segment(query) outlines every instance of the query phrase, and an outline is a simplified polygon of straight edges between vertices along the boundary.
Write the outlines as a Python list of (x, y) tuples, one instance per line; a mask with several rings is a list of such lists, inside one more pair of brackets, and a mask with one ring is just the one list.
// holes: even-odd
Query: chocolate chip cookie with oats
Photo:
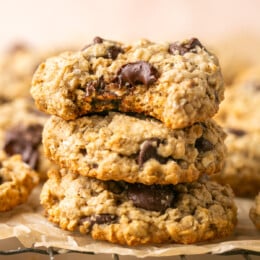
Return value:
[(31, 93), (39, 109), (50, 114), (59, 116), (66, 120), (75, 119), (83, 115), (91, 113), (111, 110), (123, 112), (134, 112), (151, 116), (163, 122), (169, 128), (182, 128), (207, 119), (213, 116), (218, 110), (219, 104), (223, 98), (224, 87), (221, 72), (217, 58), (204, 47), (197, 38), (171, 43), (154, 43), (147, 40), (141, 40), (129, 45), (96, 37), (93, 42), (80, 51), (74, 52), (66, 52), (48, 59), (39, 66), (32, 80)]
[(31, 99), (21, 98), (0, 106), (0, 149), (4, 152), (6, 156), (10, 156), (20, 154), (23, 161), (29, 165), (33, 169), (38, 172), (41, 179), (46, 179), (47, 175), (47, 171), (50, 167), (54, 167), (52, 163), (44, 155), (42, 143), (42, 132), (44, 124), (48, 118), (47, 116), (36, 109), (32, 100)]
[(48, 181), (44, 184), (41, 195), (41, 203), (45, 209), (45, 213), (49, 220), (57, 224), (63, 229), (71, 231), (79, 231), (84, 234), (90, 234), (94, 239), (127, 245), (138, 245), (152, 243), (165, 243), (172, 242), (188, 244), (226, 237), (232, 233), (236, 223), (236, 209), (231, 189), (210, 181), (199, 180), (191, 183), (172, 185), (154, 185), (148, 186), (141, 184), (130, 184), (125, 182), (103, 181), (74, 174), (62, 169), (50, 171)]
[(16, 206), (26, 202), (34, 187), (38, 184), (39, 178), (37, 173), (32, 170), (29, 166), (22, 161), (19, 155), (12, 156), (8, 158), (6, 158), (5, 154), (0, 150), (0, 212), (8, 211), (12, 209)]
[(129, 115), (116, 112), (111, 112), (106, 115), (94, 115), (81, 117), (75, 120), (67, 121), (53, 115), (45, 125), (43, 132), (43, 143), (46, 156), (55, 162), (60, 166), (71, 170), (84, 176), (93, 177), (103, 180), (121, 180), (132, 183), (137, 182), (145, 184), (176, 184), (182, 182), (190, 182), (198, 179), (201, 174), (212, 174), (218, 172), (222, 168), (225, 155), (225, 151), (224, 141), (225, 135), (221, 128), (213, 121), (209, 120), (181, 129), (171, 129), (164, 126), (161, 122), (151, 118)]

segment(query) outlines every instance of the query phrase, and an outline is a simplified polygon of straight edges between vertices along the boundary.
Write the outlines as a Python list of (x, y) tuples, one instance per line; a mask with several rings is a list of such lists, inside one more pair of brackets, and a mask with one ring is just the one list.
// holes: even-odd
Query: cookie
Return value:
[(257, 144), (260, 142), (260, 113), (258, 107), (260, 103), (260, 67), (255, 67), (247, 70), (238, 77), (236, 79), (234, 84), (225, 90), (225, 100), (221, 103), (219, 112), (217, 114), (214, 118), (220, 125), (226, 129), (228, 135), (226, 139), (227, 151), (228, 152), (227, 157), (223, 171), (220, 175), (213, 176), (213, 178), (221, 183), (229, 183), (237, 196), (244, 196), (248, 197), (256, 196), (260, 189), (260, 164), (259, 160), (260, 154), (260, 150)]
[(47, 170), (54, 165), (44, 155), (42, 143), (42, 132), (44, 124), (48, 118), (45, 114), (40, 112), (36, 109), (32, 100), (31, 99), (21, 98), (0, 106), (0, 147), (8, 157), (17, 154), (21, 154), (23, 161), (27, 163), (30, 167), (39, 173), (41, 179), (46, 179), (47, 175)]
[(35, 172), (26, 164), (22, 162), (21, 158), (18, 154), (7, 159), (1, 150), (0, 155), (0, 165), (1, 163), (0, 170), (0, 212), (7, 211), (13, 209), (15, 206), (25, 203), (33, 188), (38, 184), (39, 178), (36, 172)]
[(251, 208), (249, 214), (250, 218), (256, 227), (256, 228), (260, 230), (260, 192), (255, 198), (254, 204)]
[(17, 44), (11, 46), (11, 48), (3, 53), (1, 53), (0, 66), (0, 102), (9, 101), (15, 99), (19, 97), (30, 97), (30, 87), (33, 73), (34, 73), (38, 65), (47, 57), (47, 53), (40, 52), (25, 44), (21, 44), (17, 43)]
[(232, 233), (236, 223), (236, 209), (231, 189), (210, 181), (201, 180), (191, 183), (172, 185), (156, 185), (148, 186), (141, 184), (130, 184), (125, 182), (103, 181), (74, 174), (63, 169), (49, 171), (49, 179), (44, 185), (41, 194), (41, 203), (49, 220), (53, 222), (63, 229), (71, 231), (78, 231), (84, 234), (90, 234), (94, 239), (129, 245), (136, 245), (152, 243), (167, 243), (171, 242), (189, 244), (225, 237)]
[(260, 39), (259, 35), (255, 33), (251, 34), (247, 31), (246, 33), (235, 33), (228, 37), (221, 37), (219, 41), (213, 41), (212, 48), (216, 54), (219, 59), (221, 66), (224, 79), (227, 87), (231, 86), (236, 80), (239, 75), (249, 68), (255, 66), (259, 64), (260, 58)]
[(225, 100), (220, 104), (220, 109), (215, 118), (218, 122), (224, 126), (236, 128), (240, 128), (242, 127), (247, 130), (260, 129), (260, 113), (258, 108), (260, 101), (260, 66), (249, 69), (246, 71), (237, 78), (235, 82), (231, 87), (226, 89), (225, 94)]
[(226, 128), (227, 136), (225, 143), (227, 147), (227, 154), (224, 166), (222, 172), (211, 177), (222, 184), (229, 184), (232, 188), (235, 194), (236, 195), (242, 197), (251, 197), (255, 196), (260, 190), (260, 149), (258, 145), (256, 145), (260, 143), (260, 131), (252, 130), (246, 130), (242, 128)]
[(93, 177), (103, 180), (121, 180), (132, 183), (137, 182), (148, 184), (176, 184), (182, 182), (190, 182), (198, 179), (201, 173), (212, 174), (219, 171), (222, 167), (225, 155), (225, 150), (224, 141), (225, 135), (221, 128), (211, 120), (206, 121), (202, 123), (196, 123), (189, 127), (182, 129), (171, 129), (164, 126), (160, 121), (145, 117), (139, 117), (115, 112), (111, 112), (106, 115), (95, 115), (82, 117), (75, 120), (67, 121), (53, 115), (46, 123), (43, 132), (43, 143), (46, 156), (55, 162), (61, 167), (67, 168), (84, 176)]
[(182, 128), (207, 119), (211, 117), (217, 112), (219, 105), (223, 98), (224, 87), (221, 72), (217, 58), (211, 53), (207, 51), (197, 39), (193, 38), (182, 42), (168, 43), (154, 43), (147, 40), (141, 40), (131, 45), (105, 40), (97, 36), (93, 43), (86, 46), (83, 50), (75, 52), (66, 52), (48, 59), (39, 66), (33, 77), (31, 93), (39, 109), (47, 113), (61, 117), (66, 120), (71, 120), (90, 113), (112, 110), (116, 111), (141, 113), (155, 118), (161, 121), (170, 128)]

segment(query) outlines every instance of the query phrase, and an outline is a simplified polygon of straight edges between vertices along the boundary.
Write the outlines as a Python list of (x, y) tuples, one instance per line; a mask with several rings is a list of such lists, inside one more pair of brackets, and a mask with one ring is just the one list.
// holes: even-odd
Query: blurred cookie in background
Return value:
[(213, 44), (212, 48), (218, 57), (220, 62), (224, 79), (227, 86), (231, 85), (239, 74), (245, 70), (252, 67), (260, 64), (260, 37), (255, 34), (245, 33), (236, 34), (231, 37), (224, 38), (220, 41)]
[(215, 118), (218, 122), (224, 126), (235, 128), (239, 128), (243, 127), (246, 131), (247, 129), (254, 130), (260, 130), (260, 111), (258, 107), (260, 103), (260, 65), (246, 70), (238, 76), (235, 80), (234, 84), (225, 90), (225, 97), (224, 101), (220, 105), (220, 109)]
[(45, 50), (41, 50), (34, 48), (27, 43), (20, 43), (13, 44), (6, 50), (1, 52), (0, 65), (0, 104), (4, 102), (12, 100), (19, 97), (30, 97), (29, 89), (30, 90), (32, 76), (39, 64), (49, 56), (53, 55), (60, 50), (53, 50), (49, 49)]
[(249, 215), (250, 218), (256, 227), (256, 228), (260, 230), (260, 191), (259, 193), (255, 198), (254, 205), (251, 207)]
[(260, 148), (258, 144), (260, 144), (260, 131), (246, 131), (242, 129), (234, 128), (226, 128), (227, 137), (225, 142), (227, 146), (227, 151), (228, 151), (224, 167), (221, 173), (212, 176), (213, 179), (224, 185), (229, 184), (232, 188), (236, 196), (245, 197), (252, 197), (256, 195), (260, 190)]
[(44, 114), (35, 109), (32, 99), (26, 98), (20, 98), (0, 106), (0, 150), (1, 148), (6, 156), (7, 157), (18, 154), (22, 155), (22, 160), (26, 163), (33, 169), (38, 172), (39, 176), (43, 181), (45, 179), (47, 170), (53, 166), (52, 164), (44, 155), (42, 144), (42, 134), (43, 126), (48, 117)]
[(215, 118), (219, 124), (225, 128), (228, 135), (225, 142), (227, 146), (228, 153), (223, 171), (219, 174), (213, 177), (214, 178), (221, 183), (229, 183), (237, 196), (255, 196), (260, 190), (260, 146), (260, 112), (259, 108), (260, 100), (260, 65), (246, 70), (237, 77), (231, 87), (226, 89), (225, 95), (225, 99), (220, 106), (220, 109)]
[(26, 202), (34, 187), (38, 184), (39, 178), (36, 172), (31, 169), (27, 164), (22, 161), (20, 155), (15, 155), (7, 158), (1, 150), (0, 152), (0, 212), (8, 211), (21, 204)]

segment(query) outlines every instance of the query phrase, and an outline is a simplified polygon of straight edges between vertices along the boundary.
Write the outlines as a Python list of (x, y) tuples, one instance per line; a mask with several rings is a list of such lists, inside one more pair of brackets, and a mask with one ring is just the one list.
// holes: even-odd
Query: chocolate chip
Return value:
[(200, 138), (196, 140), (195, 145), (195, 149), (196, 147), (199, 151), (203, 152), (206, 152), (212, 150), (213, 150), (214, 146), (211, 142), (206, 139), (202, 137), (200, 137)]
[(92, 40), (94, 41), (90, 44), (85, 45), (87, 46), (83, 46), (85, 47), (80, 50), (83, 51), (90, 47), (91, 46), (95, 44), (99, 44), (103, 43), (103, 39), (101, 37), (97, 36)]
[(108, 46), (107, 53), (107, 58), (109, 58), (115, 60), (117, 57), (119, 53), (124, 53), (123, 49), (121, 47), (115, 46), (110, 46), (109, 48)]
[(95, 101), (99, 100), (98, 101), (97, 103), (99, 107), (103, 104), (100, 104), (103, 102), (105, 107), (106, 105), (112, 109), (113, 108), (118, 107), (119, 98), (115, 92), (113, 90), (118, 89), (118, 85), (115, 83), (110, 83), (108, 84), (104, 81), (103, 76), (98, 79), (87, 83), (85, 91), (86, 91), (85, 98), (86, 96), (86, 101), (90, 102), (91, 100), (91, 104), (94, 108), (95, 106)]
[(163, 164), (164, 164), (167, 162), (168, 158), (163, 157), (157, 153), (157, 149), (160, 143), (161, 143), (159, 139), (154, 138), (145, 141), (142, 143), (140, 151), (138, 155), (138, 161), (139, 167), (142, 167), (145, 162), (152, 158), (158, 161)]
[(103, 93), (105, 89), (106, 85), (105, 81), (104, 80), (102, 75), (101, 77), (96, 80), (91, 81), (86, 84), (86, 90), (85, 88), (86, 93), (85, 96), (87, 97), (91, 97), (94, 93), (98, 92), (99, 93)]
[(120, 68), (117, 74), (116, 80), (118, 81), (120, 85), (129, 84), (127, 85), (133, 86), (137, 84), (143, 84), (147, 86), (151, 85), (152, 84), (158, 79), (159, 75), (157, 69), (150, 64), (144, 61), (137, 61), (139, 62), (129, 63), (125, 65)]
[(145, 210), (156, 211), (164, 212), (169, 207), (173, 206), (173, 200), (175, 196), (174, 193), (173, 189), (171, 185), (146, 185), (137, 183), (135, 184), (128, 184), (127, 195), (128, 199), (133, 201), (134, 206), (145, 209)]
[(80, 148), (79, 152), (84, 156), (87, 155), (87, 149), (83, 148)]
[(83, 224), (85, 222), (89, 222), (90, 224), (90, 229), (92, 229), (93, 225), (96, 224), (107, 224), (116, 223), (118, 219), (119, 218), (115, 215), (111, 214), (101, 214), (99, 215), (94, 215), (85, 217), (80, 220), (80, 223)]
[(43, 129), (42, 125), (36, 124), (27, 127), (21, 126), (23, 125), (18, 125), (8, 130), (6, 134), (5, 140), (4, 149), (7, 154), (11, 156), (15, 154), (21, 154), (22, 156), (22, 160), (27, 163), (32, 167), (30, 168), (36, 169), (39, 156), (37, 148), (41, 142), (42, 136), (42, 129)]
[[(119, 53), (124, 53), (124, 51), (121, 47), (114, 45), (107, 47), (107, 53), (105, 55), (99, 56), (105, 58), (114, 59), (112, 60), (116, 59)], [(97, 44), (101, 44), (105, 41), (102, 38), (97, 36), (98, 37), (95, 37), (92, 44), (89, 44), (85, 46), (82, 50), (83, 51), (93, 45)]]
[(188, 52), (196, 52), (196, 46), (198, 46), (205, 49), (198, 39), (196, 38), (191, 38), (188, 42), (182, 43), (175, 42), (171, 44), (170, 44), (168, 52), (175, 55), (177, 51), (180, 55), (183, 55)]
[(101, 37), (97, 36), (93, 39), (93, 43), (95, 44), (99, 44), (103, 43), (103, 39)]
[(246, 135), (246, 131), (242, 130), (243, 129), (228, 128), (227, 127), (228, 132), (235, 135), (239, 137), (241, 137), (245, 135)]
[(3, 178), (4, 177), (0, 176), (0, 186), (3, 182)]

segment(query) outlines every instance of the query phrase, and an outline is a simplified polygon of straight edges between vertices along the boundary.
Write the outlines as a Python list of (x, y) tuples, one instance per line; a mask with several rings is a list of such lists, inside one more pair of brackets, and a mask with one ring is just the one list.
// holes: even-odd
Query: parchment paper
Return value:
[(98, 253), (104, 253), (124, 255), (133, 255), (137, 257), (160, 256), (171, 256), (184, 254), (189, 255), (210, 253), (214, 254), (221, 253), (235, 249), (245, 249), (260, 252), (260, 232), (255, 229), (248, 216), (248, 211), (254, 201), (246, 199), (236, 199), (236, 203), (238, 207), (238, 224), (233, 235), (224, 240), (220, 240), (209, 243), (204, 243), (193, 245), (185, 245), (169, 244), (161, 246), (149, 246), (131, 247), (115, 245), (107, 242), (94, 241), (88, 236), (61, 230), (46, 219), (43, 214), (43, 210), (39, 202), (40, 186), (34, 190), (26, 204), (19, 206), (10, 212), (0, 213), (0, 240), (15, 237), (26, 247), (52, 247), (63, 250), (73, 250)]

